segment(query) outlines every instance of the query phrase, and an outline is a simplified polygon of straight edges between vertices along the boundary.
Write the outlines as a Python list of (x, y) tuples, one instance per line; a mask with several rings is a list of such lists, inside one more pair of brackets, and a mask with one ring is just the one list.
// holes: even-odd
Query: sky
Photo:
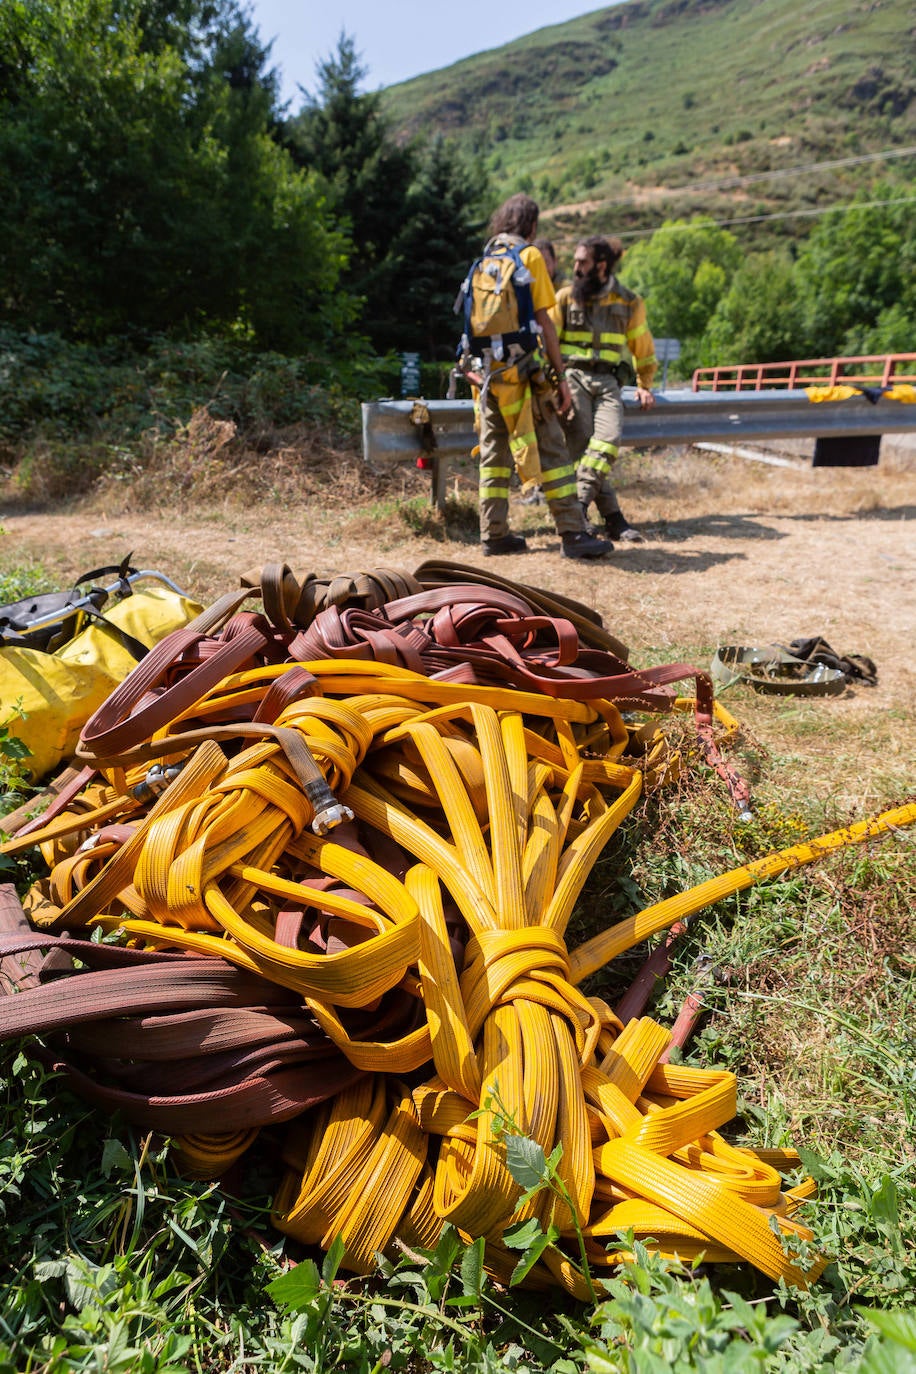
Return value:
[(559, 23), (604, 7), (594, 0), (526, 0), (525, 5), (487, 6), (447, 5), (440, 0), (282, 0), (249, 0), (254, 23), (263, 41), (274, 40), (270, 65), (281, 69), (283, 98), (292, 102), (294, 112), (301, 102), (299, 86), (314, 94), (316, 63), (335, 52), (341, 30), (352, 36), (368, 73), (364, 87), (370, 91), (449, 65), (463, 57), (498, 46), (550, 24)]

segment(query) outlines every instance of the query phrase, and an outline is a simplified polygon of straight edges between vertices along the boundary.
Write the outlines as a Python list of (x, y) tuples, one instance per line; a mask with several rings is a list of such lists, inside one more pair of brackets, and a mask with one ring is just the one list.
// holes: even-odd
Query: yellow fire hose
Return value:
[[(743, 866), (619, 923), (570, 953), (564, 940), (567, 923), (594, 862), (641, 795), (645, 775), (625, 759), (635, 736), (610, 702), (577, 703), (508, 689), (432, 681), (405, 669), (341, 659), (307, 663), (322, 692), (296, 701), (230, 758), (221, 747), (233, 727), (217, 724), (243, 707), (249, 716), (286, 666), (235, 674), (154, 736), (147, 746), (103, 767), (104, 780), (27, 842), (40, 844), (52, 871), (29, 895), (32, 922), (49, 928), (118, 930), (145, 946), (215, 954), (297, 992), (327, 1035), (367, 1076), (284, 1130), (286, 1173), (273, 1204), (275, 1225), (305, 1243), (325, 1245), (342, 1236), (349, 1269), (365, 1273), (396, 1238), (410, 1245), (432, 1246), (447, 1221), (468, 1238), (485, 1236), (488, 1269), (505, 1282), (516, 1261), (501, 1237), (509, 1220), (533, 1217), (560, 1232), (525, 1279), (530, 1287), (560, 1286), (581, 1299), (590, 1294), (576, 1244), (581, 1234), (590, 1267), (619, 1263), (614, 1235), (629, 1229), (667, 1256), (749, 1262), (771, 1277), (804, 1286), (820, 1274), (827, 1259), (800, 1257), (814, 1235), (792, 1215), (811, 1185), (785, 1189), (781, 1177), (798, 1159), (733, 1147), (718, 1132), (736, 1113), (736, 1079), (731, 1073), (662, 1063), (671, 1033), (646, 1016), (623, 1026), (607, 1004), (578, 990), (582, 979), (632, 946), (728, 895), (835, 849), (916, 821), (913, 805)], [(323, 837), (310, 834), (311, 809), (281, 738), (294, 731), (357, 820)], [(560, 1145), (558, 1172), (573, 1211), (546, 1189), (524, 1204), (506, 1162), (505, 1121), (550, 1154)], [(251, 1143), (250, 1131), (178, 1138), (178, 1156), (190, 1172), (216, 1177)], [(150, 756), (184, 765), (154, 805), (145, 810), (134, 796)], [(300, 934), (300, 923), (318, 915), (344, 936), (321, 950)], [(389, 1034), (383, 1009), (395, 995), (416, 1011)], [(400, 874), (373, 855), (389, 844), (408, 857)], [(467, 943), (456, 961), (455, 929)]]

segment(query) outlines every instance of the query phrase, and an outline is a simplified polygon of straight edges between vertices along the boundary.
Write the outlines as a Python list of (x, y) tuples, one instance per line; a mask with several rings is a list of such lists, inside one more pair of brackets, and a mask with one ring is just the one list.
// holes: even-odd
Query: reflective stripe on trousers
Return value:
[(569, 368), (566, 373), (573, 400), (574, 414), (567, 428), (567, 442), (570, 455), (578, 464), (577, 479), (577, 497), (585, 509), (594, 501), (601, 515), (606, 516), (620, 510), (617, 498), (609, 478), (610, 468), (618, 453), (622, 423), (622, 406), (619, 383), (613, 375)]
[[(491, 382), (480, 409), (480, 460), (479, 481), (481, 538), (488, 541), (501, 538), (509, 532), (508, 515), (509, 482), (513, 465), (506, 411), (513, 401), (521, 399), (523, 390), (530, 394), (530, 387), (524, 382), (508, 384)], [(562, 427), (555, 414), (540, 407), (537, 398), (533, 398), (532, 412), (540, 469), (540, 482), (558, 532), (577, 532), (585, 528), (577, 493), (575, 465), (570, 460)]]

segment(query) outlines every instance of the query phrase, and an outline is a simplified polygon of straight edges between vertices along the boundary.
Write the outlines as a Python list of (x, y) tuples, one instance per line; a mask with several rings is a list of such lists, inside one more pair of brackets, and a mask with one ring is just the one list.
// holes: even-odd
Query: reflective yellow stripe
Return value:
[(542, 488), (547, 499), (558, 498), (575, 491), (576, 468), (574, 463), (557, 468), (551, 469), (549, 473), (544, 475), (542, 479)]
[(607, 458), (587, 451), (582, 460), (581, 466), (602, 475), (610, 472), (610, 464)]
[(511, 383), (493, 382), (493, 390), (506, 429), (509, 448), (516, 470), (523, 483), (540, 481), (541, 473), (530, 386), (527, 381), (518, 380)]
[(628, 339), (635, 339), (643, 335), (648, 332), (648, 327), (646, 323), (642, 324), (629, 330), (628, 335)]
[(585, 354), (562, 351), (563, 362), (571, 366), (584, 365), (596, 361), (605, 361), (613, 364), (620, 361), (621, 355), (619, 350), (603, 349), (596, 355), (591, 353)]
[(595, 452), (602, 455), (608, 455), (611, 457), (617, 457), (618, 448), (616, 444), (598, 439), (594, 437), (589, 442), (588, 447), (588, 451)]
[(536, 432), (530, 431), (525, 434), (511, 439), (509, 441), (510, 450), (514, 453), (536, 443)]
[(599, 337), (602, 345), (609, 346), (613, 345), (620, 346), (625, 342), (625, 335), (621, 333), (602, 332)]
[(483, 481), (480, 483), (480, 499), (501, 498), (507, 498), (509, 494), (509, 489), (508, 485), (502, 486), (495, 486)]
[(544, 485), (555, 482), (575, 473), (576, 468), (574, 463), (569, 463), (549, 469), (544, 475)]

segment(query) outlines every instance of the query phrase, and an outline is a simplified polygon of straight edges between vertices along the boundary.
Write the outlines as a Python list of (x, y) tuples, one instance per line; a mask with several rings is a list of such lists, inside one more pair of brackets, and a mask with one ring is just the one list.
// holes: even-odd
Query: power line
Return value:
[(916, 203), (916, 197), (904, 197), (861, 202), (850, 202), (844, 205), (838, 204), (812, 209), (806, 209), (751, 216), (716, 219), (704, 218), (703, 222), (682, 224), (665, 224), (653, 229), (621, 231), (617, 235), (620, 239), (648, 236), (664, 232), (686, 232), (703, 229), (711, 223), (719, 227), (726, 227), (731, 225), (755, 223), (799, 217), (816, 217), (834, 212), (881, 207), (885, 206)]
[[(916, 155), (916, 145), (908, 147), (836, 159), (798, 164), (788, 167), (705, 182), (695, 182), (665, 188), (668, 193), (673, 194), (685, 191), (706, 191), (720, 189), (730, 189), (805, 172), (824, 170), (857, 165), (873, 161)], [(635, 200), (635, 195), (616, 198), (611, 198), (604, 203), (611, 205), (623, 204)]]
[[(710, 181), (686, 183), (676, 186), (664, 188), (665, 194), (673, 196), (681, 193), (702, 192), (730, 189), (805, 173), (851, 166), (887, 159), (916, 156), (916, 144), (902, 148), (896, 148), (844, 158), (796, 164), (789, 167)], [(630, 204), (637, 200), (638, 193), (615, 197), (608, 197), (594, 204), (609, 208)], [(549, 218), (565, 207), (557, 207), (543, 213), (543, 218)]]

